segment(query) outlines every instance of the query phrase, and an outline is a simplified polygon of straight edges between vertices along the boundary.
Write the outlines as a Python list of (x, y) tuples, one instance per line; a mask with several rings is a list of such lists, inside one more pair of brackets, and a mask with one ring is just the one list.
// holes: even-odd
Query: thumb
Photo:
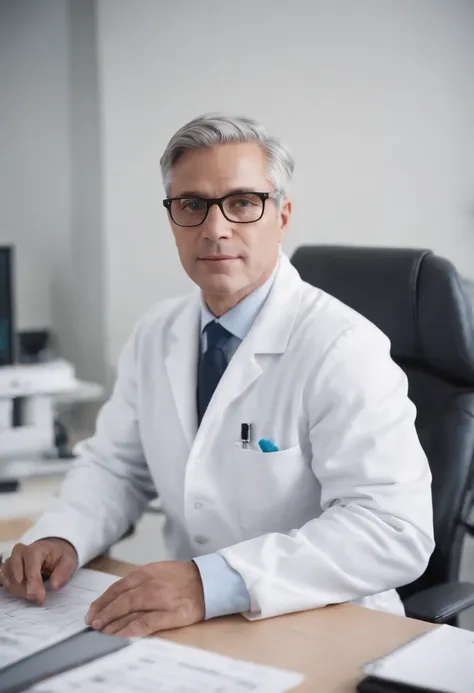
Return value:
[(49, 583), (53, 590), (57, 590), (64, 586), (69, 580), (75, 571), (77, 566), (77, 562), (73, 557), (63, 554), (56, 565), (49, 578)]

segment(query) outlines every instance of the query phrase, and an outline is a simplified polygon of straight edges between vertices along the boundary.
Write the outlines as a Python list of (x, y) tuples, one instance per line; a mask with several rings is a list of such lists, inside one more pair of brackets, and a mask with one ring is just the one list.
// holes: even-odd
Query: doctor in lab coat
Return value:
[(325, 292), (304, 283), (280, 248), (292, 213), (287, 189), (294, 165), (288, 150), (253, 120), (209, 114), (186, 124), (173, 136), (160, 162), (167, 196), (164, 202), (182, 265), (199, 289), (189, 295), (162, 301), (137, 324), (120, 357), (115, 390), (99, 415), (95, 435), (78, 447), (78, 459), (65, 481), (58, 499), (15, 548), (4, 569), (4, 584), (12, 592), (41, 603), (45, 595), (41, 572), (49, 573), (52, 587), (61, 587), (76, 569), (111, 546), (140, 518), (150, 500), (159, 495), (166, 518), (165, 538), (172, 560), (139, 567), (110, 588), (91, 606), (87, 621), (97, 630), (128, 636), (142, 635), (228, 613), (242, 613), (251, 620), (348, 601), (400, 614), (404, 611), (395, 589), (422, 575), (434, 546), (429, 468), (415, 431), (415, 409), (407, 395), (407, 378), (391, 359), (389, 340), (373, 324)]

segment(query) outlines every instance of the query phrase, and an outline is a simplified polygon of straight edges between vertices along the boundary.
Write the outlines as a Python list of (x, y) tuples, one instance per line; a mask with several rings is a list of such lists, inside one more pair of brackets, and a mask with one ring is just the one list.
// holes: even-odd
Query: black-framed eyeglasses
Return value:
[(253, 223), (261, 219), (265, 210), (265, 204), (268, 199), (277, 199), (282, 195), (278, 191), (266, 192), (243, 191), (236, 193), (230, 193), (220, 198), (184, 197), (167, 198), (163, 200), (163, 204), (168, 211), (172, 220), (176, 225), (184, 227), (193, 227), (201, 225), (207, 217), (210, 207), (215, 204), (219, 207), (223, 215), (228, 221), (236, 223)]

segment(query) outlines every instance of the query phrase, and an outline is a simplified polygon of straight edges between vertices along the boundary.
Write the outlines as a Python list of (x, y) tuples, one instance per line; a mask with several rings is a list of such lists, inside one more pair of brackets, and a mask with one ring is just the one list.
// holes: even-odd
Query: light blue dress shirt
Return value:
[[(239, 573), (234, 570), (220, 554), (215, 553), (197, 557), (193, 559), (199, 570), (203, 586), (205, 603), (205, 618), (208, 619), (219, 616), (248, 612), (250, 608), (250, 597), (245, 584)], [(224, 349), (228, 362), (232, 357), (240, 344), (247, 335), (270, 292), (278, 267), (279, 262), (267, 281), (225, 314), (218, 318), (211, 312), (201, 296), (201, 353), (206, 352), (207, 342), (205, 328), (209, 322), (216, 320), (232, 334)]]

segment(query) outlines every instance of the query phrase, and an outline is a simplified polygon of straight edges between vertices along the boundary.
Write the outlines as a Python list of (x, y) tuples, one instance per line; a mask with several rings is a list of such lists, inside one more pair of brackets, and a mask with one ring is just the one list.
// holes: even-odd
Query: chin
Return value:
[(239, 290), (239, 283), (231, 277), (224, 275), (215, 275), (217, 276), (208, 277), (201, 283), (201, 288), (205, 293), (218, 294), (230, 294)]

